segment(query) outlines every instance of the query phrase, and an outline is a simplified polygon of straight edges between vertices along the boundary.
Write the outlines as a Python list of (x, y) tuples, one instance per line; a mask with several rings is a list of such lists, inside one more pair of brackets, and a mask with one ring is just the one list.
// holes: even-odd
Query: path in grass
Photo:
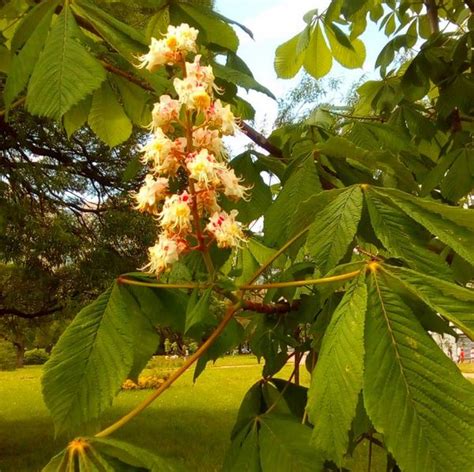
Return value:
[[(147, 410), (113, 436), (152, 450), (181, 463), (185, 471), (198, 472), (220, 471), (230, 434), (241, 401), (248, 388), (261, 377), (261, 368), (253, 358), (240, 359), (236, 357), (217, 361), (216, 367), (209, 366), (194, 385), (192, 381), (192, 372), (187, 373)], [(52, 423), (42, 399), (40, 389), (41, 367), (29, 367), (15, 372), (0, 372), (0, 472), (35, 472), (41, 470), (42, 466), (66, 444), (66, 438), (61, 437), (54, 441)], [(105, 418), (104, 424), (110, 423), (119, 416), (127, 412), (148, 395), (150, 391), (126, 391), (119, 395), (114, 406)], [(367, 445), (365, 440), (357, 449), (357, 466), (351, 467), (352, 472), (367, 471)], [(373, 468), (374, 472), (382, 469), (383, 460), (376, 450), (375, 464), (379, 464), (381, 468)], [(280, 376), (288, 379), (292, 368), (291, 364), (284, 368)], [(227, 364), (245, 364), (247, 368), (219, 368)], [(302, 382), (308, 382), (308, 374), (302, 369)]]

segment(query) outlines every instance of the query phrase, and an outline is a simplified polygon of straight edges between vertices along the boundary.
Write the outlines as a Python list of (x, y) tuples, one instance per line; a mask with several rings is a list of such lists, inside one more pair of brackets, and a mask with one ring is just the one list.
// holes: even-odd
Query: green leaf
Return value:
[(404, 192), (394, 189), (388, 189), (372, 188), (377, 194), (388, 197), (397, 206), (412, 218), (428, 229), (433, 234), (450, 247), (470, 263), (474, 265), (474, 253), (472, 250), (472, 242), (474, 239), (474, 212), (471, 210), (444, 205), (431, 200), (415, 197)]
[(295, 76), (302, 66), (305, 55), (304, 56), (304, 51), (300, 51), (297, 55), (297, 47), (300, 40), (300, 34), (298, 34), (278, 47), (275, 52), (274, 65), (275, 72), (279, 78), (289, 79)]
[[(47, 2), (38, 6), (37, 12), (41, 12), (41, 18), (38, 18), (34, 30), (30, 33), (29, 37), (19, 52), (12, 57), (6, 82), (3, 94), (6, 108), (8, 108), (14, 100), (23, 90), (26, 86), (37, 62), (37, 59), (41, 52), (46, 41), (55, 6), (57, 2)], [(48, 8), (38, 8), (42, 5)]]
[(223, 21), (222, 21), (214, 15), (207, 13), (205, 8), (198, 8), (189, 4), (181, 3), (178, 5), (173, 3), (173, 8), (177, 8), (183, 11), (195, 22), (200, 26), (200, 29), (205, 35), (207, 42), (212, 43), (230, 50), (234, 52), (237, 50), (239, 43), (238, 37), (233, 28)]
[(125, 112), (134, 124), (144, 127), (150, 124), (152, 120), (151, 109), (147, 102), (150, 100), (150, 95), (142, 88), (121, 77), (115, 75), (111, 78), (117, 86), (120, 93)]
[(261, 472), (259, 444), (258, 429), (256, 422), (253, 422), (251, 426), (240, 431), (233, 440), (231, 445), (226, 455), (223, 469), (227, 472)]
[(136, 470), (148, 470), (151, 472), (172, 472), (178, 470), (175, 466), (166, 460), (144, 449), (120, 440), (105, 438), (95, 438), (89, 440), (97, 450), (103, 454), (117, 459), (123, 463), (132, 466)]
[(230, 166), (234, 169), (237, 176), (243, 179), (242, 184), (248, 187), (250, 196), (249, 201), (242, 200), (238, 202), (223, 201), (221, 206), (228, 211), (235, 207), (239, 212), (238, 220), (245, 224), (248, 224), (260, 217), (272, 203), (272, 196), (270, 188), (264, 181), (254, 164), (249, 153), (243, 153), (230, 161)]
[(23, 16), (11, 40), (11, 50), (14, 54), (23, 47), (32, 35), (37, 27), (42, 23), (45, 17), (49, 17), (49, 24), (51, 20), (51, 13), (56, 7), (58, 3), (58, 0), (46, 0), (46, 1), (39, 3), (32, 8), (27, 14)]
[(429, 275), (417, 272), (406, 268), (389, 266), (384, 266), (381, 268), (390, 275), (400, 281), (411, 292), (434, 310), (438, 312), (464, 332), (468, 336), (474, 340), (474, 291)]
[(242, 87), (247, 90), (254, 90), (262, 93), (275, 100), (277, 99), (270, 90), (255, 80), (252, 76), (245, 73), (239, 70), (230, 67), (226, 65), (222, 65), (216, 62), (212, 64), (214, 74), (217, 78), (221, 78), (238, 86)]
[(348, 289), (333, 315), (325, 333), (315, 370), (312, 375), (311, 384), (308, 394), (308, 402), (307, 409), (310, 419), (314, 425), (312, 436), (312, 443), (316, 449), (324, 453), (325, 458), (334, 461), (340, 468), (349, 443), (349, 438), (348, 434), (355, 414), (359, 395), (363, 382), (364, 344), (364, 322), (367, 298), (367, 290), (365, 284), (355, 282)]
[(291, 217), (297, 208), (300, 202), (321, 191), (321, 186), (318, 175), (311, 156), (301, 161), (297, 164), (295, 169), (284, 185), (273, 204), (269, 207), (265, 214), (264, 223), (265, 242), (269, 245), (274, 245), (277, 241), (284, 242), (287, 240), (286, 236), (290, 228), (289, 223)]
[(150, 43), (152, 37), (158, 38), (167, 32), (168, 25), (170, 24), (170, 15), (168, 7), (164, 7), (154, 14), (150, 19), (147, 25), (146, 30), (146, 37)]
[(441, 183), (441, 191), (444, 197), (453, 202), (457, 202), (463, 197), (470, 193), (474, 188), (474, 173), (471, 173), (470, 166), (470, 162), (474, 162), (474, 153), (472, 149), (465, 148), (457, 157), (451, 166), (448, 172)]
[(393, 292), (383, 276), (375, 269), (369, 277), (369, 291), (365, 337), (366, 354), (364, 388), (364, 401), (369, 416), (376, 430), (382, 434), (388, 449), (394, 456), (401, 469), (408, 472), (457, 470), (466, 472), (471, 469), (474, 446), (470, 440), (474, 433), (474, 388), (422, 328), (408, 306)]
[(154, 319), (147, 316), (147, 313), (142, 310), (140, 300), (136, 295), (137, 293), (131, 285), (119, 285), (120, 293), (129, 313), (130, 327), (130, 332), (134, 334), (133, 364), (127, 378), (137, 381), (139, 375), (145, 367), (147, 363), (155, 353), (159, 345), (160, 337), (154, 324)]
[(322, 460), (312, 446), (310, 446), (311, 429), (290, 417), (275, 415), (265, 415), (260, 418), (260, 425), (259, 438), (261, 463), (263, 471), (294, 472), (308, 472), (322, 469)]
[(88, 96), (77, 104), (72, 107), (63, 117), (63, 125), (66, 131), (68, 138), (70, 138), (72, 134), (84, 125), (86, 121), (90, 111), (91, 103), (91, 98), (92, 97)]
[(261, 412), (264, 406), (263, 404), (262, 387), (262, 382), (259, 381), (253, 385), (246, 393), (239, 408), (236, 421), (231, 434), (231, 439), (234, 440), (239, 432), (246, 429), (249, 425)]
[(140, 307), (141, 310), (152, 323), (155, 326), (168, 327), (178, 332), (184, 332), (186, 316), (186, 309), (188, 305), (189, 298), (187, 294), (181, 290), (144, 287), (128, 285), (127, 289), (132, 293)]
[(138, 54), (146, 52), (146, 40), (143, 34), (134, 28), (118, 20), (101, 9), (88, 0), (76, 0), (72, 5), (73, 10), (78, 13), (81, 17), (85, 17), (92, 25), (99, 35), (111, 46), (131, 63), (136, 65), (136, 58)]
[(397, 207), (392, 206), (386, 198), (380, 197), (370, 186), (365, 192), (365, 200), (367, 204), (373, 229), (377, 237), (392, 255), (405, 261), (410, 267), (434, 276), (452, 280), (453, 275), (445, 261), (438, 255), (427, 248), (431, 238), (426, 230), (415, 221), (408, 217)]
[(106, 77), (104, 69), (96, 59), (90, 55), (78, 39), (80, 31), (66, 2), (61, 13), (57, 18), (52, 28), (45, 45), (33, 72), (29, 85), (26, 103), (28, 110), (33, 114), (50, 117), (59, 120), (70, 108), (99, 87)]
[(199, 293), (199, 289), (195, 289), (188, 304), (186, 315), (185, 333), (189, 333), (192, 327), (201, 327), (209, 324), (210, 320), (210, 314), (209, 310), (210, 300), (212, 292), (212, 288), (207, 288), (201, 296)]
[(350, 69), (362, 67), (365, 61), (366, 55), (365, 44), (359, 39), (355, 39), (351, 41), (349, 39), (335, 24), (326, 25), (325, 30), (329, 43), (333, 57), (337, 61), (343, 66)]
[(244, 328), (234, 319), (232, 319), (219, 337), (215, 340), (211, 346), (198, 360), (193, 377), (193, 381), (195, 381), (205, 368), (208, 361), (215, 361), (222, 356), (237, 346), (242, 342), (244, 335)]
[(88, 123), (96, 135), (106, 144), (111, 148), (125, 141), (130, 137), (132, 130), (132, 123), (125, 113), (123, 108), (118, 101), (116, 96), (108, 82), (104, 82), (100, 88), (93, 95), (91, 107), (88, 119)]
[(347, 189), (315, 216), (315, 219), (309, 230), (306, 244), (306, 248), (313, 257), (316, 264), (323, 274), (327, 273), (331, 269), (343, 258), (354, 238), (361, 217), (362, 209), (362, 193), (359, 186), (352, 186)]
[(50, 360), (46, 363), (44, 376), (42, 381), (44, 400), (52, 415), (57, 432), (75, 430), (97, 420), (106, 408), (110, 406), (122, 383), (131, 369), (133, 360), (133, 335), (130, 331), (130, 322), (125, 304), (122, 298), (118, 287), (114, 285), (79, 313), (63, 334), (53, 350)]
[(311, 38), (308, 46), (305, 52), (304, 61), (304, 67), (308, 73), (317, 79), (321, 78), (328, 74), (332, 66), (332, 55), (324, 37), (320, 23), (318, 21), (311, 34)]

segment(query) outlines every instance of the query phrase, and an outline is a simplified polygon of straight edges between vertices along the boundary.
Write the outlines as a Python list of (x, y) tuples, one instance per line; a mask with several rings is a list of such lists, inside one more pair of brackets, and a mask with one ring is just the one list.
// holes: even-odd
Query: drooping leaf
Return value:
[(56, 20), (47, 39), (46, 43), (33, 72), (29, 85), (26, 103), (28, 110), (33, 114), (50, 117), (58, 120), (74, 105), (98, 88), (105, 79), (105, 71), (98, 61), (92, 56), (80, 42), (79, 38), (81, 34), (69, 7), (69, 3), (66, 3)]
[(322, 460), (315, 450), (310, 444), (311, 429), (290, 417), (269, 414), (261, 417), (260, 422), (259, 440), (261, 463), (263, 471), (269, 471), (290, 472), (297, 471), (299, 472), (321, 470), (322, 466)]
[(44, 400), (52, 415), (57, 432), (75, 430), (97, 420), (106, 408), (110, 406), (122, 383), (130, 371), (133, 360), (133, 335), (130, 331), (130, 322), (125, 304), (117, 286), (113, 286), (79, 313), (63, 334), (53, 350), (51, 357), (45, 366), (45, 372), (42, 381)]
[(63, 117), (63, 125), (66, 131), (68, 138), (83, 125), (84, 125), (87, 120), (90, 111), (91, 103), (91, 98), (92, 97), (88, 96), (77, 104), (72, 107)]
[(474, 212), (470, 210), (457, 207), (452, 207), (438, 203), (431, 200), (415, 197), (395, 189), (386, 189), (374, 188), (375, 192), (381, 195), (386, 196), (396, 205), (416, 221), (427, 228), (430, 232), (439, 238), (443, 242), (451, 247), (464, 258), (472, 264), (474, 264), (474, 251), (472, 251), (472, 242), (474, 238)]
[(258, 426), (254, 420), (250, 426), (250, 427), (243, 429), (235, 436), (229, 449), (226, 455), (223, 470), (230, 472), (261, 472), (260, 455), (259, 445)]
[(190, 4), (182, 3), (174, 4), (173, 3), (172, 8), (181, 10), (198, 25), (201, 32), (205, 35), (207, 42), (212, 43), (235, 52), (237, 50), (239, 43), (238, 37), (233, 28), (225, 22), (213, 15), (207, 12), (205, 8), (198, 8)]
[(209, 310), (210, 298), (213, 290), (210, 288), (205, 290), (203, 294), (200, 294), (198, 289), (194, 290), (188, 305), (186, 316), (185, 333), (189, 333), (190, 330), (195, 327), (201, 327), (210, 324), (210, 314)]
[(323, 274), (327, 272), (335, 266), (345, 254), (355, 235), (361, 217), (362, 207), (362, 193), (359, 186), (354, 186), (348, 188), (342, 193), (326, 207), (316, 214), (315, 219), (309, 230), (308, 237), (306, 243), (307, 249), (313, 257), (317, 266)]
[(146, 52), (146, 41), (141, 32), (115, 18), (88, 0), (76, 0), (72, 5), (73, 10), (87, 19), (102, 38), (131, 63), (135, 65), (137, 54)]
[(363, 384), (364, 340), (364, 321), (367, 298), (367, 290), (365, 284), (355, 282), (350, 286), (332, 317), (325, 333), (315, 370), (312, 375), (311, 386), (308, 393), (308, 402), (307, 409), (310, 419), (314, 425), (312, 436), (312, 445), (318, 450), (324, 453), (324, 457), (341, 466), (343, 457), (347, 449), (349, 441), (349, 432), (355, 413), (358, 400), (358, 396)]
[(320, 22), (317, 22), (316, 25), (311, 33), (311, 37), (307, 48), (305, 52), (304, 61), (304, 67), (308, 73), (312, 75), (314, 78), (319, 79), (328, 74), (332, 66), (332, 55), (324, 37)]
[(108, 82), (104, 82), (100, 88), (93, 95), (91, 107), (88, 119), (88, 123), (97, 136), (111, 148), (125, 141), (130, 137), (132, 130), (132, 124), (125, 112)]
[(277, 99), (274, 95), (269, 89), (262, 85), (253, 78), (253, 76), (247, 74), (239, 70), (226, 66), (220, 64), (216, 62), (212, 65), (213, 71), (216, 77), (223, 79), (247, 90), (254, 90), (262, 93), (273, 99)]
[(350, 69), (362, 67), (366, 56), (365, 44), (359, 39), (350, 40), (334, 23), (329, 26), (326, 26), (325, 30), (329, 43), (333, 57), (337, 61), (343, 66)]
[(152, 119), (150, 106), (147, 103), (150, 98), (149, 94), (140, 87), (123, 78), (118, 76), (114, 76), (113, 81), (117, 86), (120, 94), (125, 112), (133, 123), (139, 126), (146, 126), (150, 124)]
[(278, 77), (286, 79), (294, 77), (302, 66), (305, 55), (303, 50), (297, 53), (297, 47), (301, 36), (298, 34), (278, 47), (275, 52), (274, 67)]
[(369, 291), (366, 321), (365, 342), (366, 354), (364, 386), (364, 399), (367, 412), (377, 431), (383, 434), (385, 443), (402, 470), (409, 472), (424, 470), (437, 471), (452, 470), (467, 471), (471, 469), (474, 446), (464, 439), (474, 435), (474, 388), (423, 329), (409, 308), (397, 294), (393, 292), (379, 270), (375, 268), (369, 276)]
[(452, 274), (448, 266), (441, 257), (428, 249), (429, 236), (424, 228), (410, 218), (397, 207), (392, 206), (387, 200), (375, 193), (370, 186), (365, 192), (365, 197), (370, 215), (371, 223), (376, 235), (391, 254), (404, 260), (410, 267), (434, 276), (452, 280)]
[(321, 191), (321, 187), (317, 173), (312, 159), (308, 158), (299, 163), (297, 167), (289, 178), (285, 183), (277, 198), (265, 213), (264, 224), (265, 241), (270, 245), (282, 240), (285, 241), (289, 226), (289, 220), (298, 206), (300, 202)]
[(460, 329), (472, 339), (474, 339), (474, 291), (440, 279), (427, 274), (401, 267), (387, 266), (383, 266), (383, 270), (403, 283), (415, 296), (419, 298), (432, 308), (441, 314), (448, 320)]
[(36, 7), (36, 14), (34, 17), (37, 23), (32, 31), (29, 31), (29, 35), (19, 52), (12, 56), (11, 62), (3, 94), (6, 107), (8, 108), (16, 97), (21, 93), (26, 86), (35, 67), (38, 58), (45, 44), (55, 7), (57, 2), (45, 2)]

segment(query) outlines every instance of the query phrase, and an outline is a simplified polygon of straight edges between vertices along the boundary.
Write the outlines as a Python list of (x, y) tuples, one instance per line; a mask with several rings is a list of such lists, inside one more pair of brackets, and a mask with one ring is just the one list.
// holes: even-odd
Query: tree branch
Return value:
[(427, 10), (427, 14), (428, 18), (430, 24), (431, 34), (435, 34), (439, 33), (439, 26), (438, 7), (436, 3), (436, 0), (425, 0), (425, 6)]
[(40, 310), (32, 313), (27, 313), (22, 311), (15, 308), (0, 308), (0, 317), (7, 316), (14, 316), (25, 319), (33, 319), (47, 316), (55, 313), (59, 311), (64, 307), (60, 306), (57, 306), (52, 308)]

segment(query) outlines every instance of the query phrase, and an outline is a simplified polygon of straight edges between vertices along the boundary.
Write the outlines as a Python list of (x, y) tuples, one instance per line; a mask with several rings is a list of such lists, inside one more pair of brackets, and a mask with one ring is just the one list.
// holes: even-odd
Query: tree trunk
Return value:
[(16, 367), (17, 369), (25, 367), (24, 366), (24, 357), (25, 349), (23, 344), (18, 343), (14, 343), (16, 354)]

